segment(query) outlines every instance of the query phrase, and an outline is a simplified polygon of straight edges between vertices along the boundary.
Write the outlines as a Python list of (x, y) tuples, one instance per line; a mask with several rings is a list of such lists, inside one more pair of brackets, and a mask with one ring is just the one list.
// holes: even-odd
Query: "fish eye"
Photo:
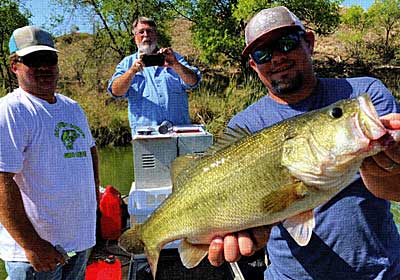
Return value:
[(334, 107), (330, 112), (330, 116), (334, 118), (340, 118), (343, 114), (343, 112), (341, 108), (339, 107)]

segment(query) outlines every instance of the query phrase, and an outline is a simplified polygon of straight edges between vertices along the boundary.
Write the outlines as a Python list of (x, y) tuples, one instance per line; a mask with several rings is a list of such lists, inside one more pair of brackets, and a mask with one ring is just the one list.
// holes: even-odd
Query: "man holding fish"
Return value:
[[(270, 263), (265, 273), (265, 279), (400, 279), (400, 238), (390, 210), (390, 200), (400, 201), (400, 149), (397, 136), (392, 138), (390, 145), (385, 146), (384, 150), (363, 160), (359, 173), (351, 181), (350, 185), (341, 191), (326, 203), (314, 209), (315, 224), (310, 235), (310, 239), (299, 245), (284, 222), (239, 232), (213, 238), (209, 247), (208, 258), (213, 265), (221, 265), (224, 261), (233, 262), (237, 261), (241, 255), (247, 256), (252, 254), (267, 243), (267, 250)], [(299, 19), (284, 6), (261, 10), (247, 24), (245, 34), (246, 46), (243, 52), (243, 57), (249, 58), (249, 63), (269, 91), (268, 95), (235, 116), (228, 125), (230, 128), (241, 127), (254, 133), (281, 121), (313, 110), (322, 108), (343, 99), (357, 98), (365, 92), (369, 95), (384, 127), (391, 131), (400, 130), (400, 109), (394, 98), (380, 81), (370, 77), (338, 79), (326, 79), (315, 77), (311, 58), (314, 47), (314, 34), (306, 30)], [(337, 116), (343, 112), (332, 110), (332, 115)], [(386, 141), (386, 135), (379, 142)], [(323, 131), (325, 127), (315, 128)]]

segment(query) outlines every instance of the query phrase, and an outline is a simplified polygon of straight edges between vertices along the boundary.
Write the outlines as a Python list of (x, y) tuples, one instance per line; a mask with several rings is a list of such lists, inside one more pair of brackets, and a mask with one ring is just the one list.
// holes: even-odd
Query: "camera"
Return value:
[(144, 54), (141, 59), (142, 61), (145, 65), (145, 67), (154, 66), (163, 66), (165, 62), (165, 58), (163, 54), (161, 53), (156, 53), (158, 54), (153, 54), (147, 55), (149, 54)]

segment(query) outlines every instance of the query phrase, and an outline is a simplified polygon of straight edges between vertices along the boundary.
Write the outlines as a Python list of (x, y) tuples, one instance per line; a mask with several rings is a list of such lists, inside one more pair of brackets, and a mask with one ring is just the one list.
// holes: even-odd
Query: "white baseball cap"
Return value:
[(55, 48), (53, 40), (50, 33), (39, 28), (34, 26), (26, 26), (14, 30), (9, 42), (9, 48), (10, 54), (16, 53), (19, 56), (24, 56), (33, 52), (45, 50), (59, 52)]

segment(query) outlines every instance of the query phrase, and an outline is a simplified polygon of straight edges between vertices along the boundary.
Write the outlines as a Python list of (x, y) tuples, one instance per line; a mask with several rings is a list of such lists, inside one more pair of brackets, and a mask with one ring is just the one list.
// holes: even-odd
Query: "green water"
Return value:
[(108, 148), (100, 148), (98, 152), (99, 152), (99, 167), (101, 187), (102, 186), (112, 185), (116, 188), (123, 194), (128, 194), (133, 180), (134, 180), (133, 161), (132, 146), (126, 146), (128, 147)]

